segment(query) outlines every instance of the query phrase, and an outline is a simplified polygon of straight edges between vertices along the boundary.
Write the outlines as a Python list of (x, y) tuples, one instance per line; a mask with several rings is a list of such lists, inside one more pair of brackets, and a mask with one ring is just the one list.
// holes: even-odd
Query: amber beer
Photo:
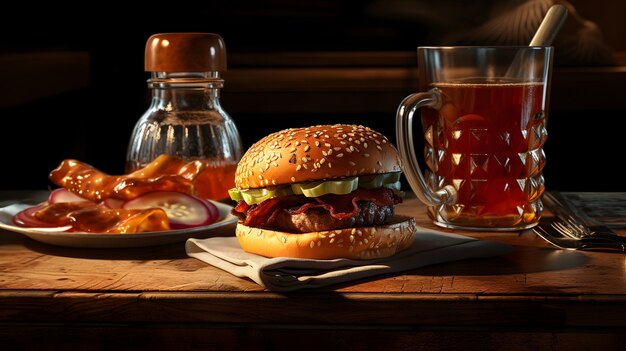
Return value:
[(519, 82), (501, 79), (472, 79), (448, 83), (434, 83), (430, 85), (441, 92), (442, 104), (439, 110), (428, 108), (422, 109), (422, 120), (425, 139), (425, 152), (428, 169), (427, 179), (433, 189), (451, 184), (457, 191), (457, 200), (455, 204), (430, 207), (432, 217), (442, 218), (454, 225), (470, 227), (522, 227), (526, 224), (535, 222), (541, 210), (540, 196), (544, 190), (542, 171), (546, 159), (542, 149), (546, 138), (543, 83)]
[[(440, 47), (417, 47), (419, 91), (406, 96), (399, 105), (396, 115), (396, 139), (399, 153), (403, 160), (405, 178), (420, 201), (427, 205), (434, 223), (442, 227), (468, 230), (491, 231), (513, 231), (529, 229), (537, 225), (542, 211), (541, 195), (544, 191), (544, 179), (541, 173), (546, 161), (542, 146), (547, 138), (546, 127), (552, 58), (552, 48), (539, 46), (444, 46)], [(417, 156), (423, 145), (426, 165), (424, 174)], [(423, 144), (417, 144), (413, 133), (418, 130), (422, 131)], [(413, 128), (418, 115), (423, 128)]]

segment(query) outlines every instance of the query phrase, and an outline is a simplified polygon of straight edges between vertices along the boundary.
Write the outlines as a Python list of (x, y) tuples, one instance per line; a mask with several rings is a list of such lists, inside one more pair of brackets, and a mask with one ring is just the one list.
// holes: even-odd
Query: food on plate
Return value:
[(159, 208), (164, 211), (169, 219), (169, 223), (172, 229), (181, 229), (207, 225), (215, 222), (219, 215), (217, 207), (208, 201), (201, 199), (197, 197), (175, 192), (151, 192), (143, 195), (122, 204), (122, 208), (126, 210), (132, 209)]
[(13, 223), (19, 226), (43, 229), (50, 232), (59, 231), (76, 231), (94, 233), (137, 233), (189, 228), (208, 225), (218, 220), (219, 212), (216, 206), (209, 201), (195, 196), (194, 178), (205, 168), (202, 162), (185, 162), (175, 156), (161, 155), (147, 166), (127, 175), (110, 176), (84, 163), (74, 160), (64, 160), (50, 175), (51, 182), (64, 187), (52, 190), (46, 202), (27, 208), (13, 216)]
[(363, 259), (387, 257), (407, 248), (413, 240), (416, 224), (413, 218), (394, 215), (394, 206), (401, 202), (400, 189), (401, 160), (397, 151), (385, 136), (367, 127), (337, 124), (283, 130), (267, 136), (256, 143), (245, 153), (238, 165), (235, 178), (236, 187), (230, 190), (231, 199), (238, 201), (232, 213), (240, 218), (235, 231), (240, 244), (245, 251), (269, 257), (292, 257), (318, 259), (346, 258)]
[(126, 175), (109, 175), (100, 171), (89, 165), (73, 159), (64, 160), (58, 167), (51, 172), (49, 177), (52, 182), (83, 198), (93, 201), (99, 201), (110, 198), (129, 200), (147, 192), (160, 191), (175, 191), (190, 194), (195, 193), (194, 180), (207, 165), (199, 161), (186, 162), (176, 156), (163, 154), (144, 167)]

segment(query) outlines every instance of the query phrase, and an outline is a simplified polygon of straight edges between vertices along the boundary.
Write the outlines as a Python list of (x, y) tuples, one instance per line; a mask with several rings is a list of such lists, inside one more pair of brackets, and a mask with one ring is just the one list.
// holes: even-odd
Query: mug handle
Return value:
[(408, 96), (403, 100), (398, 108), (396, 116), (396, 136), (399, 152), (401, 157), (405, 163), (404, 169), (404, 173), (412, 189), (420, 200), (426, 205), (431, 206), (446, 204), (454, 204), (457, 199), (457, 193), (455, 188), (451, 185), (447, 185), (441, 189), (435, 191), (428, 186), (422, 173), (415, 153), (413, 135), (413, 118), (416, 111), (422, 107), (429, 107), (438, 110), (442, 107), (441, 93), (436, 89), (429, 90), (431, 91), (412, 94)]

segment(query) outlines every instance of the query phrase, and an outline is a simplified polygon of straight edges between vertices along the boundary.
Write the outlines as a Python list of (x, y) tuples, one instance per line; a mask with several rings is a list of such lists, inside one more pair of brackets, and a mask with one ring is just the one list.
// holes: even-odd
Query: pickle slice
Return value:
[(386, 186), (392, 184), (394, 185), (400, 185), (400, 177), (401, 173), (396, 172), (394, 173), (389, 173), (376, 175), (364, 176), (359, 177), (359, 187), (361, 187), (369, 189), (381, 187), (385, 187), (394, 188), (391, 186)]
[(294, 194), (302, 194), (308, 197), (318, 197), (327, 194), (334, 194), (343, 195), (348, 194), (357, 189), (359, 185), (359, 177), (352, 177), (339, 180), (334, 180), (306, 183), (291, 184), (291, 188)]
[(243, 200), (243, 196), (241, 194), (241, 190), (240, 190), (237, 188), (232, 188), (228, 190), (228, 193), (231, 199), (235, 201), (241, 201)]
[(233, 188), (228, 191), (232, 200), (239, 201), (243, 200), (250, 205), (259, 203), (276, 196), (301, 195), (308, 197), (317, 197), (328, 194), (334, 194), (343, 195), (348, 194), (360, 187), (369, 189), (381, 187), (397, 190), (401, 190), (400, 172), (357, 177), (343, 178), (345, 179), (292, 184), (290, 185), (273, 188), (247, 189), (241, 189)]
[(259, 203), (273, 197), (278, 196), (286, 196), (294, 194), (288, 186), (287, 186), (285, 187), (272, 188), (268, 188), (250, 189), (242, 190), (235, 188), (229, 189), (228, 192), (232, 200), (238, 201), (242, 200), (249, 204)]

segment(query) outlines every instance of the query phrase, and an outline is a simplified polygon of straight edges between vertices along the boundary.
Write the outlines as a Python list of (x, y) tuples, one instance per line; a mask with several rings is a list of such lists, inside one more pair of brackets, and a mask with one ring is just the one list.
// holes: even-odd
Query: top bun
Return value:
[(402, 168), (401, 160), (396, 149), (384, 135), (367, 127), (356, 125), (335, 124), (337, 125), (320, 125), (303, 128), (287, 129), (268, 135), (250, 147), (239, 162), (235, 175), (235, 185), (240, 189), (250, 189), (276, 186), (286, 184), (343, 178), (353, 176), (400, 172)]

